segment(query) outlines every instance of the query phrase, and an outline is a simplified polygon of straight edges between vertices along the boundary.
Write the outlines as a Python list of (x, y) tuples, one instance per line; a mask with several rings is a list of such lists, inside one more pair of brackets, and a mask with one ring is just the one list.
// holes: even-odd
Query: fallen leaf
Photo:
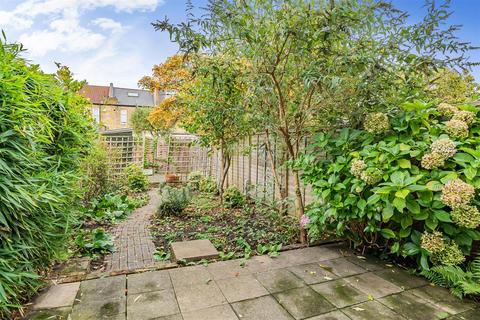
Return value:
[(368, 295), (368, 300), (373, 301), (374, 299), (373, 295), (369, 294)]
[(318, 265), (323, 269), (328, 271), (331, 272), (332, 272), (333, 269), (331, 269), (333, 268), (325, 265), (323, 265), (319, 263)]

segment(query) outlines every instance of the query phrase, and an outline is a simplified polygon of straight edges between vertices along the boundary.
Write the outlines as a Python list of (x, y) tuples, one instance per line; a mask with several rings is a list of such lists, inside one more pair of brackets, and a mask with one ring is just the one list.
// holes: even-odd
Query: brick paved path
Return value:
[(150, 197), (149, 203), (138, 209), (125, 220), (115, 227), (113, 231), (115, 248), (115, 252), (105, 257), (107, 263), (105, 272), (128, 270), (150, 267), (154, 266), (155, 262), (153, 256), (155, 250), (155, 246), (150, 235), (149, 228), (149, 219), (154, 213), (158, 205), (160, 198), (159, 191), (155, 188), (148, 192)]
[(278, 258), (273, 259), (267, 256), (255, 256), (244, 264), (241, 259), (181, 268), (107, 277), (98, 279), (54, 286), (37, 298), (28, 319), (54, 319), (93, 320), (105, 319), (118, 320), (294, 320), (300, 319), (319, 320), (434, 320), (442, 319), (459, 320), (479, 320), (480, 306), (468, 300), (460, 301), (443, 288), (432, 286), (423, 279), (374, 259), (361, 260), (347, 250), (334, 246), (321, 246), (282, 252)]

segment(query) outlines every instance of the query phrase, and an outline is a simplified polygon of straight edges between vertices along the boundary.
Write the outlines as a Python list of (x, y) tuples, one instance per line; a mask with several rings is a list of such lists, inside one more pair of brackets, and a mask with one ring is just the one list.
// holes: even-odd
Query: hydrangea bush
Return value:
[(307, 227), (311, 240), (319, 237), (327, 230), (333, 230), (340, 236), (350, 239), (355, 246), (371, 248), (384, 254), (414, 258), (420, 269), (426, 270), (435, 265), (453, 266), (462, 264), (470, 256), (474, 255), (475, 241), (480, 240), (480, 214), (478, 208), (480, 198), (476, 191), (480, 186), (480, 122), (476, 119), (477, 108), (470, 105), (454, 106), (442, 103), (438, 105), (417, 101), (404, 104), (399, 113), (392, 117), (376, 114), (366, 116), (363, 130), (344, 129), (339, 132), (319, 134), (305, 156), (295, 164), (296, 168), (303, 171), (303, 181), (312, 186), (314, 200), (306, 212), (308, 219)]

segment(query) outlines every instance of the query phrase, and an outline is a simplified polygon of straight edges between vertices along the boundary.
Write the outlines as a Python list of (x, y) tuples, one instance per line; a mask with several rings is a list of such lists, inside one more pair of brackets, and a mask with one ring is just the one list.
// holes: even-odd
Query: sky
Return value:
[[(24, 56), (33, 63), (39, 64), (45, 72), (55, 72), (55, 61), (69, 66), (77, 79), (87, 80), (89, 84), (106, 85), (112, 82), (115, 86), (136, 88), (138, 80), (143, 76), (151, 73), (151, 68), (177, 52), (177, 46), (169, 40), (168, 34), (154, 31), (150, 23), (166, 16), (173, 22), (179, 22), (185, 19), (185, 0), (0, 0), (0, 27), (6, 33), (8, 42), (21, 42), (27, 50)], [(480, 47), (480, 0), (452, 0), (451, 8), (454, 12), (450, 20), (451, 24), (460, 24), (464, 27), (458, 34), (461, 39)], [(420, 17), (423, 10), (423, 0), (393, 0), (395, 5), (411, 13), (411, 22)], [(480, 50), (470, 53), (473, 61), (480, 61)], [(194, 5), (202, 7), (208, 0), (192, 0)], [(476, 78), (480, 83), (480, 66), (472, 70)]]

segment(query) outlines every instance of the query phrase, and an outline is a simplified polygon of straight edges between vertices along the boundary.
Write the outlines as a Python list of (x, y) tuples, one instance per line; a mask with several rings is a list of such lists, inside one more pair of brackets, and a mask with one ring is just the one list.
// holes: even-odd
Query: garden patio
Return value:
[(477, 304), (467, 300), (461, 301), (454, 297), (445, 289), (428, 284), (425, 280), (384, 262), (371, 258), (358, 257), (346, 247), (337, 244), (312, 247), (282, 252), (279, 257), (255, 256), (242, 266), (240, 259), (172, 269), (106, 277), (54, 286), (38, 298), (28, 319), (67, 319), (69, 314), (75, 320), (93, 319), (170, 320), (270, 320), (305, 319), (318, 320), (425, 319), (477, 320), (480, 312)]
[[(480, 272), (480, 86), (468, 72), (479, 65), (466, 55), (476, 47), (458, 37), (459, 26), (449, 24), (449, 4), (426, 0), (425, 15), (413, 23), (407, 13), (381, 0), (362, 1), (256, 0), (209, 0), (207, 6), (198, 8), (188, 0), (185, 21), (159, 20), (150, 23), (155, 29), (168, 35), (178, 52), (153, 66), (151, 74), (136, 80), (144, 95), (162, 97), (151, 107), (115, 104), (122, 130), (103, 131), (99, 113), (117, 98), (111, 93), (94, 103), (81, 93), (88, 82), (75, 80), (73, 71), (58, 62), (55, 74), (46, 73), (25, 57), (22, 43), (8, 42), (4, 32), (0, 41), (0, 319), (158, 319), (169, 320), (236, 319), (426, 319), (479, 320)], [(65, 28), (54, 20), (50, 27)]]

